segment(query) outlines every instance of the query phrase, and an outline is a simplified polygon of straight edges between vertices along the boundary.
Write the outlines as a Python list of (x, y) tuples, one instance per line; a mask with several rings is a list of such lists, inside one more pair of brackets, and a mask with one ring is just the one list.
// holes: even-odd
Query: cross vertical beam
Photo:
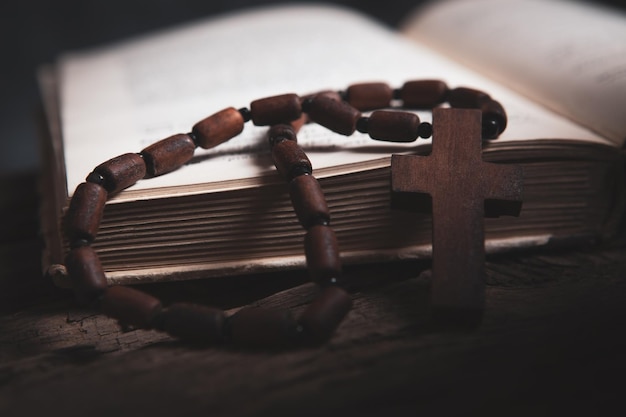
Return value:
[[(432, 152), (427, 156), (405, 155), (392, 155), (392, 192), (430, 194), (432, 202), (432, 236), (433, 256), (431, 294), (431, 302), (434, 318), (455, 325), (475, 325), (480, 322), (484, 308), (485, 288), (485, 271), (484, 220), (486, 207), (489, 216), (497, 216), (505, 214), (518, 216), (521, 208), (522, 180), (524, 175), (518, 166), (492, 164), (482, 160), (481, 111), (471, 109), (440, 109), (433, 110), (433, 129)], [(507, 204), (489, 204), (507, 202)]]

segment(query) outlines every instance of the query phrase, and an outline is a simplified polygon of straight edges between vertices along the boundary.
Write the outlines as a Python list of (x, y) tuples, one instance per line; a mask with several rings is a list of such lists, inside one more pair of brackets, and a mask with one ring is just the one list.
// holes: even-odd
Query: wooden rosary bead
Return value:
[(70, 241), (82, 239), (92, 242), (95, 238), (99, 228), (107, 198), (107, 191), (101, 186), (94, 183), (86, 182), (80, 184), (76, 189), (70, 202), (69, 207), (64, 220), (65, 232)]
[(236, 313), (228, 319), (230, 327), (230, 335), (232, 342), (238, 345), (260, 348), (279, 348), (291, 345), (295, 342), (297, 331), (297, 324), (289, 310), (283, 311), (268, 310), (257, 308), (244, 308)]
[(294, 210), (301, 225), (306, 229), (316, 224), (328, 224), (330, 220), (330, 213), (322, 190), (316, 178), (311, 175), (300, 175), (290, 182), (289, 190), (292, 203)]
[(245, 121), (240, 111), (233, 107), (229, 107), (211, 115), (195, 124), (192, 129), (192, 132), (195, 137), (196, 144), (204, 149), (209, 149), (221, 144), (240, 134), (244, 128)]
[(295, 129), (292, 125), (282, 124), (278, 124), (271, 127), (268, 132), (268, 138), (271, 148), (277, 143), (283, 140), (291, 140), (297, 142), (297, 138)]
[(361, 83), (350, 85), (346, 91), (346, 101), (352, 106), (360, 111), (364, 111), (382, 108), (389, 107), (393, 97), (393, 90), (387, 83)]
[(147, 171), (150, 176), (158, 176), (174, 170), (185, 164), (193, 157), (196, 145), (192, 138), (187, 134), (177, 134), (157, 142), (145, 148), (141, 152), (145, 162)]
[(342, 101), (338, 101), (326, 95), (315, 95), (309, 102), (307, 106), (307, 112), (311, 120), (337, 133), (348, 136), (355, 132), (357, 120), (361, 117), (361, 112), (350, 105)]
[(451, 107), (458, 108), (469, 108), (480, 109), (482, 105), (490, 99), (490, 96), (482, 91), (464, 87), (459, 87), (449, 91), (448, 96), (448, 101)]
[(398, 98), (402, 100), (404, 108), (420, 109), (431, 108), (435, 107), (445, 102), (447, 98), (448, 88), (445, 82), (438, 80), (420, 80), (416, 81), (405, 82), (399, 92), (399, 96)]
[(330, 286), (323, 289), (320, 295), (313, 300), (300, 317), (298, 322), (302, 328), (303, 336), (306, 342), (311, 343), (323, 343), (329, 339), (350, 310), (352, 306), (352, 300), (349, 294), (342, 289), (336, 286)]
[(311, 163), (306, 154), (296, 142), (291, 140), (285, 140), (275, 144), (272, 148), (271, 153), (273, 161), (280, 175), (288, 181), (290, 181), (297, 176), (305, 174), (310, 174), (312, 171)]
[(411, 142), (416, 140), (418, 136), (418, 129), (420, 124), (420, 120), (418, 116), (412, 113), (395, 111), (375, 111), (369, 116), (367, 129), (370, 137), (377, 140), (397, 142)]
[(276, 96), (259, 99), (251, 102), (250, 108), (252, 117), (252, 121), (254, 125), (261, 126), (273, 125), (281, 123), (286, 123), (299, 118), (302, 113), (302, 109), (299, 96), (295, 94), (285, 94)]
[(72, 249), (65, 258), (65, 265), (72, 284), (72, 287), (79, 303), (86, 305), (91, 303), (107, 289), (108, 284), (98, 256), (92, 247), (88, 246), (83, 246)]
[(144, 160), (139, 154), (133, 153), (127, 153), (111, 159), (101, 164), (94, 169), (94, 172), (100, 175), (104, 178), (104, 188), (111, 194), (116, 193), (132, 185), (146, 176), (146, 166)]
[(167, 333), (184, 341), (199, 343), (219, 343), (223, 341), (225, 316), (222, 310), (189, 303), (177, 303), (170, 306), (161, 313), (160, 318), (163, 328)]
[(312, 280), (322, 286), (334, 283), (341, 275), (341, 261), (339, 255), (338, 243), (333, 229), (327, 225), (315, 225), (309, 228), (305, 236), (305, 254), (307, 266)]
[(157, 298), (138, 290), (132, 288), (119, 286), (113, 286), (106, 289), (100, 300), (100, 309), (108, 316), (117, 319), (122, 326), (131, 326), (137, 328), (149, 329), (153, 327), (153, 321), (161, 311), (161, 303)]

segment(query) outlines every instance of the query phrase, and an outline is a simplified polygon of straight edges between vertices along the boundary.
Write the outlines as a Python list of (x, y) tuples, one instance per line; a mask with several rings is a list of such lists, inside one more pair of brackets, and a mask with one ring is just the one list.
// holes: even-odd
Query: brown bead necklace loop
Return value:
[[(216, 344), (231, 342), (238, 345), (269, 348), (322, 343), (329, 339), (351, 308), (352, 298), (342, 287), (342, 269), (337, 239), (331, 225), (330, 212), (320, 185), (313, 175), (313, 168), (306, 154), (297, 142), (297, 126), (302, 122), (314, 122), (347, 137), (357, 131), (368, 134), (372, 139), (395, 142), (409, 142), (432, 136), (432, 125), (421, 121), (416, 114), (398, 109), (431, 109), (446, 102), (452, 107), (481, 109), (483, 116), (483, 139), (495, 139), (506, 128), (507, 118), (503, 107), (484, 92), (463, 87), (449, 89), (443, 81), (433, 80), (408, 81), (400, 89), (393, 89), (384, 83), (363, 83), (350, 85), (344, 92), (326, 91), (302, 97), (295, 94), (286, 94), (254, 100), (248, 109), (229, 107), (195, 123), (190, 133), (174, 135), (150, 145), (138, 153), (123, 154), (98, 165), (76, 189), (64, 219), (64, 230), (71, 246), (65, 260), (65, 266), (78, 302), (87, 305), (97, 304), (103, 313), (118, 320), (122, 326), (160, 330), (184, 341), (193, 343)], [(121, 191), (141, 179), (165, 174), (182, 166), (192, 158), (196, 147), (212, 148), (238, 135), (248, 120), (259, 126), (271, 126), (268, 132), (272, 160), (278, 172), (288, 183), (289, 193), (297, 219), (305, 230), (304, 251), (310, 277), (320, 288), (320, 293), (298, 318), (293, 318), (290, 313), (246, 308), (228, 317), (220, 309), (185, 303), (177, 303), (165, 308), (158, 299), (139, 290), (121, 286), (109, 286), (98, 256), (90, 244), (95, 240), (108, 197)], [(367, 116), (362, 115), (363, 111), (373, 111)]]

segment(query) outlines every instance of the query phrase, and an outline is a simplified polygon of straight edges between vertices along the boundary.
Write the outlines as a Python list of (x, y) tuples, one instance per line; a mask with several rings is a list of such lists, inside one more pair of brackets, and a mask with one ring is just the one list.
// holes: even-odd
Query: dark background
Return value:
[[(55, 57), (65, 51), (96, 46), (131, 36), (201, 18), (237, 10), (271, 4), (288, 3), (287, 1), (239, 0), (218, 1), (200, 0), (43, 0), (5, 0), (0, 7), (0, 37), (2, 56), (0, 67), (0, 86), (1, 96), (0, 119), (0, 175), (34, 173), (38, 168), (37, 133), (36, 118), (39, 100), (35, 76), (36, 69), (42, 64), (54, 62)], [(387, 25), (396, 26), (416, 7), (424, 0), (337, 0), (330, 2), (359, 10), (376, 18)], [(603, 3), (616, 8), (623, 1), (606, 0), (594, 3)]]
[[(57, 289), (41, 274), (38, 205), (37, 113), (39, 100), (35, 79), (36, 68), (55, 59), (63, 51), (92, 47), (149, 31), (224, 12), (278, 2), (256, 1), (140, 0), (3, 0), (0, 4), (0, 102), (0, 415), (108, 416), (141, 415), (281, 416), (414, 415), (579, 416), (624, 415), (626, 329), (626, 233), (614, 241), (563, 251), (553, 248), (490, 258), (487, 264), (490, 281), (488, 318), (477, 333), (461, 334), (429, 331), (425, 323), (428, 287), (416, 265), (363, 267), (364, 276), (373, 276), (372, 285), (354, 293), (354, 312), (332, 343), (321, 348), (271, 354), (223, 349), (196, 349), (163, 341), (157, 332), (122, 332), (115, 321), (74, 306), (71, 293)], [(291, 272), (268, 281), (262, 276), (244, 281), (207, 281), (160, 287), (163, 297), (215, 298), (229, 306), (244, 305), (295, 283)], [(358, 9), (394, 27), (422, 0), (345, 1), (334, 2)], [(260, 301), (259, 306), (297, 310), (314, 287), (299, 286)]]

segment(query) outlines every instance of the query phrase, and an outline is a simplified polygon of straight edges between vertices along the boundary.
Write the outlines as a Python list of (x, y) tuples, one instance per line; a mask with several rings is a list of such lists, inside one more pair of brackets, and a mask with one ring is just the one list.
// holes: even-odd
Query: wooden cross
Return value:
[(480, 323), (484, 307), (485, 289), (485, 275), (484, 216), (496, 217), (500, 215), (520, 215), (523, 173), (520, 166), (498, 165), (482, 161), (481, 111), (471, 109), (445, 109), (433, 110), (433, 134), (432, 150), (430, 156), (392, 155), (392, 191), (396, 193), (420, 193), (412, 199), (418, 203), (417, 209), (432, 211), (432, 265), (431, 306), (434, 320), (453, 325), (472, 326)]

